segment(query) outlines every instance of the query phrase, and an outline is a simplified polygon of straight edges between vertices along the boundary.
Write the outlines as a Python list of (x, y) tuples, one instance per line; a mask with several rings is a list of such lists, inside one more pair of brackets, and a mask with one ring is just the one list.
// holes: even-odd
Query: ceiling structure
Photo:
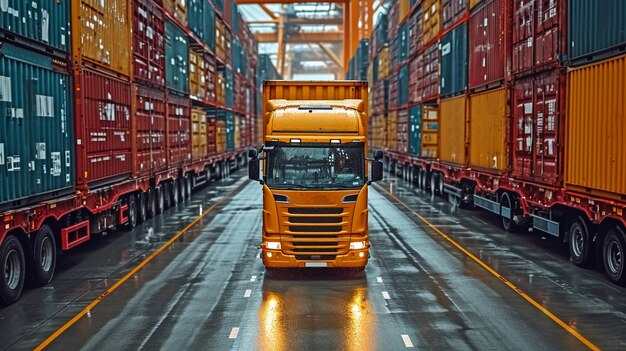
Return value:
[(333, 74), (336, 79), (342, 79), (348, 67), (348, 62), (358, 47), (360, 38), (369, 38), (373, 25), (375, 14), (385, 0), (318, 0), (314, 1), (274, 0), (237, 0), (240, 11), (259, 41), (259, 52), (269, 54), (284, 79), (293, 79), (294, 74), (303, 77), (309, 75)]

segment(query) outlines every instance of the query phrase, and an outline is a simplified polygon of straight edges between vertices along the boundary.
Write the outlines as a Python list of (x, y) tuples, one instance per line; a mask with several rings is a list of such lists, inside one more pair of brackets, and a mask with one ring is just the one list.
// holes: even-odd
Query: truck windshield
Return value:
[(353, 143), (349, 144), (300, 145), (288, 144), (280, 144), (268, 145), (267, 156), (267, 185), (274, 188), (293, 189), (309, 188), (322, 189), (346, 189), (361, 188), (364, 184), (364, 145), (360, 143)]

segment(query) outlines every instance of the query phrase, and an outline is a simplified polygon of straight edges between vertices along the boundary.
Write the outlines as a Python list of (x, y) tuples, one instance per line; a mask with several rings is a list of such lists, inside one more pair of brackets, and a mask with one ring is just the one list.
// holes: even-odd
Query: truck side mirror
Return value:
[(260, 171), (259, 162), (258, 158), (251, 158), (248, 162), (249, 179), (257, 181), (260, 179), (260, 174), (259, 176)]
[(371, 167), (371, 172), (370, 181), (372, 182), (379, 181), (383, 179), (383, 162), (379, 160), (376, 160), (372, 162)]
[(256, 148), (250, 148), (248, 152), (248, 157), (251, 159), (256, 159), (258, 156), (258, 152)]
[(377, 150), (374, 150), (374, 159), (378, 161), (382, 159), (383, 157), (383, 151), (379, 149), (375, 149)]

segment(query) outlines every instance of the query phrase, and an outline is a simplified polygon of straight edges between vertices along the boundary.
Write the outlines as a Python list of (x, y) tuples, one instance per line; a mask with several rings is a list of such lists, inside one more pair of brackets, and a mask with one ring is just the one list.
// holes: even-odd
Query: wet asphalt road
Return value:
[(391, 178), (370, 188), (370, 221), (371, 259), (363, 276), (324, 270), (297, 271), (272, 278), (266, 276), (259, 254), (261, 222), (261, 186), (244, 179), (243, 171), (198, 191), (189, 201), (135, 229), (132, 233), (113, 233), (76, 249), (59, 259), (56, 278), (45, 288), (27, 288), (19, 303), (0, 309), (0, 349), (32, 349), (46, 339), (200, 214), (217, 202), (217, 206), (194, 226), (110, 294), (50, 344), (48, 349), (123, 350), (401, 350), (413, 345), (415, 349), (476, 350), (584, 350), (588, 347), (417, 218), (417, 212), (598, 347), (607, 350), (626, 350), (626, 289), (608, 283), (599, 270), (584, 270), (569, 263), (566, 247), (537, 233), (509, 234), (499, 228), (495, 217), (477, 210), (457, 210), (443, 198), (426, 196), (400, 179)]

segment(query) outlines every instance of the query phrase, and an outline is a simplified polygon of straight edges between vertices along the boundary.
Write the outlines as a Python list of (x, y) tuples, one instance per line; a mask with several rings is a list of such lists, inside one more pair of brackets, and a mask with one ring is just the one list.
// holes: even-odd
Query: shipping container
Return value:
[(389, 110), (397, 110), (399, 106), (399, 89), (398, 72), (393, 72), (389, 77), (389, 97), (388, 106)]
[(422, 136), (421, 132), (422, 124), (422, 105), (414, 105), (409, 110), (409, 121), (408, 126), (409, 152), (411, 156), (421, 157), (421, 146)]
[(439, 127), (440, 133), (440, 153), (439, 157), (442, 162), (463, 166), (466, 164), (467, 139), (468, 123), (468, 99), (466, 95), (461, 95), (456, 97), (440, 100), (440, 109), (439, 113), (440, 123)]
[(528, 180), (551, 185), (560, 185), (562, 181), (562, 158), (560, 152), (560, 146), (564, 144), (562, 135), (565, 106), (565, 75), (558, 70), (535, 76), (515, 82), (512, 93), (513, 97), (512, 104), (513, 123), (511, 136), (512, 154), (512, 174), (519, 179)]
[(408, 92), (408, 96), (409, 104), (416, 104), (421, 100), (420, 91), (417, 90), (418, 78), (422, 76), (421, 65), (420, 67), (421, 61), (414, 59), (409, 61), (409, 80), (408, 87), (409, 91)]
[(162, 0), (165, 10), (169, 12), (172, 16), (182, 24), (187, 26), (188, 22), (188, 16), (187, 14), (188, 10), (187, 6), (188, 0)]
[(397, 139), (398, 131), (398, 112), (399, 111), (395, 110), (388, 113), (387, 126), (387, 133), (388, 135), (387, 146), (390, 151), (396, 152), (398, 147), (398, 137)]
[(189, 50), (189, 92), (191, 96), (201, 100), (204, 100), (208, 98), (207, 91), (208, 90), (207, 83), (207, 71), (208, 65), (202, 54), (197, 53), (193, 50)]
[(225, 63), (230, 62), (232, 57), (231, 47), (233, 38), (230, 30), (226, 27), (224, 23), (221, 19), (217, 18), (216, 21), (216, 32), (215, 30), (216, 39), (215, 52), (218, 59)]
[(217, 98), (216, 94), (217, 76), (217, 69), (216, 64), (215, 57), (211, 55), (207, 55), (209, 56), (205, 56), (206, 72), (207, 99), (212, 102), (215, 102)]
[(505, 26), (505, 22), (507, 15), (510, 2), (503, 0), (492, 0), (479, 8), (477, 12), (473, 13), (470, 18), (469, 25), (469, 88), (475, 88), (490, 85), (499, 85), (504, 79), (507, 55), (505, 51), (508, 47), (505, 42), (507, 37), (506, 33), (509, 29)]
[(166, 59), (166, 79), (167, 87), (172, 90), (180, 93), (189, 94), (189, 45), (187, 37), (183, 30), (173, 23), (168, 20), (165, 27), (166, 43), (165, 53)]
[(400, 29), (397, 36), (393, 40), (393, 44), (392, 51), (393, 55), (392, 60), (392, 68), (394, 69), (405, 63), (408, 58), (409, 51), (408, 38), (408, 25), (406, 22)]
[(127, 0), (111, 0), (107, 2), (90, 0), (76, 0), (71, 2), (72, 6), (71, 12), (72, 18), (72, 54), (75, 60), (86, 60), (126, 76), (130, 76), (131, 58), (131, 21), (129, 8), (131, 1)]
[(374, 102), (374, 108), (372, 112), (377, 115), (382, 115), (386, 114), (389, 108), (389, 81), (380, 81), (375, 84), (373, 88)]
[(390, 53), (389, 47), (384, 47), (378, 54), (377, 59), (378, 57), (378, 80), (384, 80), (388, 78), (390, 74), (391, 70)]
[(207, 133), (207, 116), (206, 112), (201, 109), (197, 108), (192, 108), (191, 113), (191, 154), (192, 160), (200, 160), (206, 157), (208, 152)]
[(409, 65), (406, 64), (400, 68), (398, 72), (398, 106), (406, 106), (408, 103), (409, 86), (408, 88), (409, 80)]
[[(26, 42), (35, 41), (29, 46), (36, 47), (35, 43), (42, 44), (39, 49), (43, 52), (50, 51), (61, 56), (66, 56), (70, 50), (70, 1), (65, 0), (59, 1), (40, 1), (6, 0), (1, 3), (0, 22), (0, 30), (17, 35), (18, 41)], [(12, 34), (3, 38), (13, 40)], [(49, 47), (59, 51), (50, 50)]]
[(437, 158), (439, 154), (439, 114), (437, 106), (425, 105), (422, 108), (421, 148), (421, 158)]
[(441, 0), (442, 14), (442, 28), (445, 29), (452, 27), (465, 19), (469, 17), (469, 0)]
[(69, 75), (61, 73), (62, 69), (55, 69), (52, 58), (5, 43), (0, 48), (0, 108), (2, 112), (0, 134), (0, 171), (3, 175), (3, 179), (0, 183), (0, 206), (6, 203), (13, 207), (13, 201), (44, 194), (57, 195), (64, 189), (71, 190), (74, 184), (74, 157), (72, 148), (74, 141), (74, 130)]
[(423, 20), (421, 6), (414, 11), (409, 20), (409, 29), (408, 33), (409, 39), (408, 38), (409, 46), (409, 57), (411, 58), (415, 56), (422, 47), (423, 25)]
[(411, 74), (417, 74), (417, 81), (416, 86), (417, 92), (415, 92), (411, 95), (417, 94), (419, 103), (432, 100), (438, 98), (439, 92), (440, 69), (439, 48), (438, 42), (435, 42), (416, 57), (418, 70)]
[(619, 52), (623, 53), (626, 49), (626, 2), (622, 0), (606, 0), (600, 1), (578, 0), (568, 0), (567, 18), (568, 26), (569, 58), (576, 64), (584, 64), (592, 60), (602, 59)]
[(371, 35), (370, 56), (371, 60), (372, 59), (377, 56), (380, 50), (388, 44), (388, 35), (387, 30), (388, 22), (388, 18), (387, 14), (383, 12), (379, 14), (378, 20)]
[(243, 126), (244, 120), (245, 120), (243, 116), (239, 114), (235, 114), (234, 119), (234, 130), (233, 134), (234, 142), (234, 150), (242, 148), (243, 135)]
[(228, 107), (234, 107), (235, 103), (234, 102), (235, 87), (234, 82), (234, 75), (230, 69), (224, 68), (224, 75), (225, 80), (224, 91), (225, 97), (224, 104)]
[(235, 116), (234, 112), (230, 111), (225, 111), (225, 132), (226, 150), (231, 151), (235, 150)]
[(508, 154), (506, 145), (507, 125), (507, 116), (506, 107), (507, 103), (506, 88), (500, 88), (495, 90), (478, 93), (470, 95), (470, 102), (469, 165), (473, 168), (481, 169), (490, 172), (499, 173), (505, 171), (508, 166)]
[(403, 154), (408, 154), (409, 150), (409, 113), (408, 109), (404, 108), (397, 111), (397, 146), (396, 151)]
[(480, 4), (483, 0), (469, 0), (470, 9), (473, 9), (475, 6)]
[(167, 168), (166, 120), (166, 100), (165, 91), (138, 85), (134, 85), (134, 95), (136, 102), (135, 122), (136, 152), (134, 158), (136, 165), (136, 174), (140, 176), (151, 176), (158, 172)]
[(617, 200), (624, 200), (626, 195), (626, 144), (624, 137), (626, 133), (626, 90), (624, 86), (624, 77), (626, 77), (626, 55), (571, 70), (567, 75), (568, 86), (567, 133), (565, 182), (568, 189), (603, 196)]
[(186, 97), (169, 94), (167, 100), (167, 138), (168, 164), (170, 168), (176, 168), (191, 160), (191, 101)]
[(107, 75), (93, 70), (84, 69), (74, 78), (74, 88), (75, 98), (80, 102), (76, 111), (77, 131), (77, 178), (81, 184), (89, 183), (93, 185), (104, 183), (110, 183), (120, 178), (129, 176), (133, 169), (132, 162), (131, 89), (129, 82), (111, 77)]
[(422, 3), (423, 25), (423, 45), (429, 45), (432, 40), (436, 39), (441, 29), (441, 15), (440, 0), (424, 0)]
[(189, 0), (188, 5), (188, 25), (190, 30), (203, 42), (211, 49), (215, 49), (215, 12), (209, 0)]
[(530, 73), (542, 70), (550, 70), (554, 64), (565, 58), (566, 48), (565, 32), (566, 14), (564, 6), (566, 0), (541, 1), (537, 0), (528, 0), (520, 2), (514, 2), (513, 9), (512, 44), (512, 74)]
[(143, 84), (147, 84), (161, 86), (165, 86), (165, 24), (162, 11), (150, 0), (138, 0), (133, 2), (133, 37), (134, 73), (133, 78)]
[(216, 108), (207, 108), (207, 147), (208, 155), (214, 155), (217, 151), (217, 119)]
[(467, 24), (464, 23), (446, 35), (442, 37), (441, 44), (441, 63), (440, 92), (443, 97), (454, 95), (464, 92), (467, 87), (467, 70), (468, 66), (467, 35)]
[(225, 119), (221, 118), (223, 119), (217, 119), (216, 126), (216, 149), (218, 154), (220, 154), (226, 152), (227, 148), (226, 133), (226, 123)]

